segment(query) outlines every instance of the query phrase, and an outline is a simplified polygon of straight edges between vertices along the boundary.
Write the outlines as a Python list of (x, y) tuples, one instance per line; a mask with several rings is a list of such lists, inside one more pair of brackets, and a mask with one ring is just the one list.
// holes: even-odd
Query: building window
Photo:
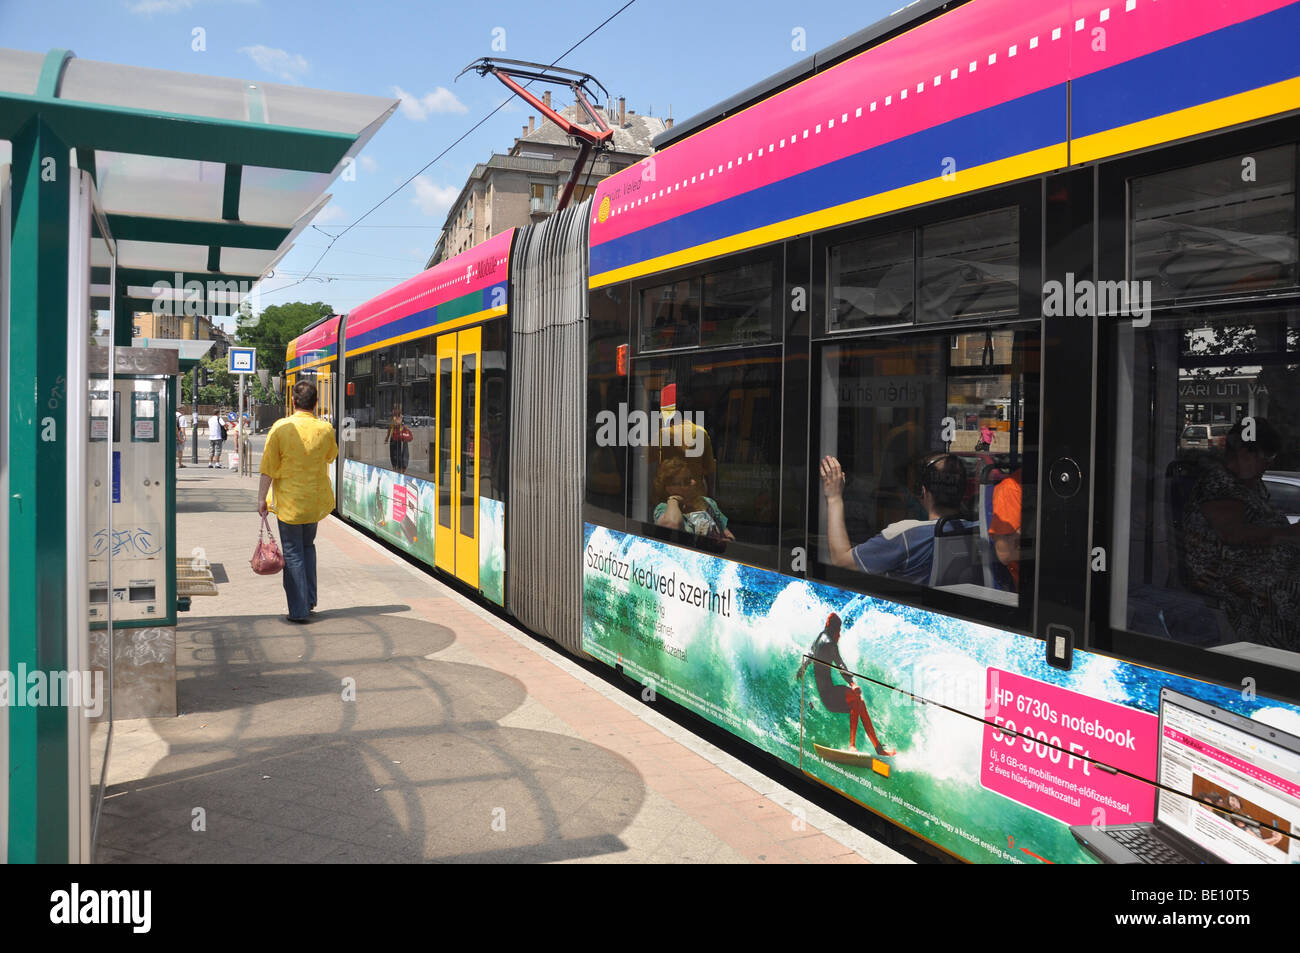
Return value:
[(555, 185), (546, 183), (530, 183), (530, 214), (548, 214), (554, 210), (556, 191)]

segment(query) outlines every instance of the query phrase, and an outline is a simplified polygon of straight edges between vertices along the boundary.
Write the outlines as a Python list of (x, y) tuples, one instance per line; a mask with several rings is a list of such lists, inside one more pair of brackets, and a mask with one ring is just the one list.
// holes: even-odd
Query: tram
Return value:
[[(324, 419), (332, 423), (337, 419), (336, 401), (337, 397), (338, 332), (341, 318), (331, 314), (312, 323), (287, 346), (285, 368), (285, 414), (293, 413), (292, 398), (293, 387), (299, 379), (311, 379), (317, 387), (318, 395), (317, 413)], [(336, 465), (332, 463), (329, 470), (331, 486), (336, 486)]]
[[(646, 160), (601, 182), (591, 200), (533, 227), (506, 232), (408, 281), (289, 346), (290, 364), (333, 384), (340, 434), (338, 512), (503, 607), (530, 629), (611, 666), (953, 855), (975, 862), (1300, 862), (1300, 538), (1275, 488), (1300, 469), (1300, 47), (1300, 3), (1272, 0), (921, 1), (663, 134)], [(1221, 447), (1188, 445), (1196, 392), (1232, 380), (1235, 428)], [(1158, 833), (1185, 851), (1150, 852), (1130, 832)]]

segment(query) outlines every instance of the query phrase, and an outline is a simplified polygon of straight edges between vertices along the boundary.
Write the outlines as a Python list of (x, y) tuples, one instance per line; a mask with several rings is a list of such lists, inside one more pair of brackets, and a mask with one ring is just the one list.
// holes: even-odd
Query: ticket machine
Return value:
[[(116, 373), (108, 378), (104, 354), (99, 354), (100, 368), (91, 366), (88, 493), (91, 513), (105, 513), (111, 497), (112, 525), (91, 525), (88, 530), (90, 621), (103, 623), (108, 617), (106, 605), (111, 599), (113, 628), (175, 624), (175, 507), (174, 484), (175, 450), (175, 394), (178, 363), (176, 351), (118, 347)], [(107, 455), (103, 443), (112, 443)]]
[[(87, 576), (91, 658), (94, 665), (111, 672), (116, 718), (175, 714), (176, 537), (175, 520), (176, 407), (178, 354), (174, 348), (117, 347), (114, 373), (107, 372), (107, 348), (91, 347), (89, 354), (89, 397), (87, 489)], [(111, 667), (105, 629), (113, 629)]]

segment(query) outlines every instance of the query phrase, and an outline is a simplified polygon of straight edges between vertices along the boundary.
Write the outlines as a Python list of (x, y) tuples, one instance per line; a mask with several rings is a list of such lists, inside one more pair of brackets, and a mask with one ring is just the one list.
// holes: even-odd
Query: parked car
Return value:
[(1300, 471), (1267, 471), (1262, 478), (1269, 492), (1272, 504), (1287, 515), (1288, 520), (1293, 524), (1300, 522)]
[(1193, 424), (1186, 426), (1179, 439), (1179, 450), (1184, 451), (1198, 451), (1223, 450), (1226, 445), (1226, 437), (1232, 428), (1232, 424)]

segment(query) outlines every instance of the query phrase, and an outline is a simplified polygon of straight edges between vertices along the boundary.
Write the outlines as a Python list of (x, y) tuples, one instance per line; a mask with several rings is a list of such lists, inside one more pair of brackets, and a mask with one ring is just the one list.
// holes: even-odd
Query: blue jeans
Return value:
[(277, 519), (284, 562), (283, 582), (288, 604), (288, 614), (291, 619), (306, 619), (317, 600), (316, 550), (314, 545), (317, 529), (317, 523), (288, 524)]

